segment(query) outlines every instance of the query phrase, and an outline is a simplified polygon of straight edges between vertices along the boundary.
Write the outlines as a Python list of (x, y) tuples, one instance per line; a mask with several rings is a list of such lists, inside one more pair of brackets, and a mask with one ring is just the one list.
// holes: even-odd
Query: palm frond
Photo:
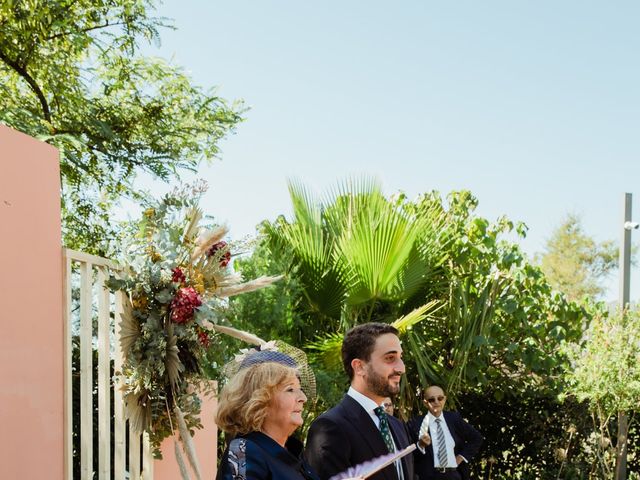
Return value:
[(433, 300), (413, 310), (407, 314), (395, 320), (392, 324), (402, 334), (404, 334), (419, 322), (429, 317), (442, 308), (443, 308), (444, 304), (436, 300)]
[(345, 229), (336, 246), (341, 258), (354, 274), (355, 281), (349, 292), (349, 303), (354, 304), (367, 302), (373, 299), (396, 299), (405, 292), (400, 287), (400, 280), (408, 262), (422, 224), (418, 221), (411, 222), (388, 201), (384, 197), (373, 195), (363, 209), (355, 212), (355, 222), (351, 228)]
[(455, 390), (461, 384), (466, 373), (469, 357), (478, 352), (478, 342), (484, 337), (488, 337), (488, 330), (491, 326), (490, 321), (496, 306), (495, 302), (497, 297), (506, 286), (506, 278), (497, 271), (494, 275), (487, 277), (481, 285), (475, 285), (470, 277), (457, 282), (452, 289), (452, 297), (450, 301), (450, 320), (452, 327), (457, 333), (457, 338), (451, 352), (453, 367), (449, 381), (449, 390)]
[(411, 358), (413, 361), (418, 375), (419, 383), (423, 388), (430, 385), (436, 384), (440, 385), (444, 383), (440, 373), (441, 369), (441, 365), (433, 360), (438, 358), (437, 352), (430, 348), (429, 342), (419, 333), (415, 330), (409, 330), (402, 339), (406, 340), (408, 349), (411, 353)]
[(340, 370), (342, 367), (341, 354), (341, 350), (343, 339), (343, 334), (339, 333), (335, 333), (327, 335), (321, 339), (306, 345), (305, 349), (311, 351), (310, 355), (314, 363), (321, 364), (328, 370)]
[(295, 221), (291, 223), (282, 220), (276, 225), (266, 230), (273, 244), (282, 246), (286, 245), (287, 252), (291, 257), (297, 273), (303, 279), (304, 293), (308, 300), (312, 310), (316, 311), (330, 318), (340, 318), (340, 309), (345, 297), (345, 283), (346, 273), (342, 263), (333, 261), (333, 240), (330, 233), (326, 231), (326, 226), (323, 207), (318, 203), (308, 190), (299, 183), (290, 181), (289, 186)]
[(308, 227), (321, 225), (321, 209), (320, 204), (306, 187), (300, 182), (296, 180), (288, 180), (288, 188), (292, 202), (293, 210), (295, 221)]

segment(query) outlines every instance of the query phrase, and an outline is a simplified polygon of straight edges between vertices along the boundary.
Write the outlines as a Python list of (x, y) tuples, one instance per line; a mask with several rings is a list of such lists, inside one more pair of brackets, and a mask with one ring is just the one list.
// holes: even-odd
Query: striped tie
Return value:
[(439, 467), (447, 467), (447, 455), (445, 438), (444, 433), (442, 427), (442, 419), (440, 418), (435, 419), (436, 425), (436, 432), (438, 443), (438, 450), (437, 454), (439, 462)]

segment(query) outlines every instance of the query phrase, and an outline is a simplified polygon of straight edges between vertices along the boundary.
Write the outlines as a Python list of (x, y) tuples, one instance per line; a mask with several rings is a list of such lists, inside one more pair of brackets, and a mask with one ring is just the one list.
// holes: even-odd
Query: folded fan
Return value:
[(421, 425), (419, 433), (419, 437), (420, 439), (424, 436), (429, 434), (429, 416), (425, 415), (424, 419)]
[(331, 477), (329, 480), (342, 480), (359, 477), (363, 478), (367, 478), (384, 468), (412, 452), (416, 449), (416, 445), (412, 444), (404, 449), (399, 451), (379, 456), (352, 467)]

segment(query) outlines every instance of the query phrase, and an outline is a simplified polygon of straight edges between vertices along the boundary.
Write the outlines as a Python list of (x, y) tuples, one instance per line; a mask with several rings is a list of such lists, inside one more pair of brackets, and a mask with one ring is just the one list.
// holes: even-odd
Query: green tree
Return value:
[(585, 233), (580, 218), (576, 215), (568, 215), (554, 231), (546, 243), (544, 253), (538, 256), (538, 261), (550, 284), (556, 289), (562, 292), (571, 300), (580, 301), (585, 297), (596, 299), (601, 298), (604, 292), (602, 281), (609, 273), (617, 268), (618, 256), (617, 247), (613, 241), (597, 242)]
[[(595, 464), (599, 469), (599, 474), (604, 478), (613, 478), (614, 468), (622, 462), (626, 462), (626, 457), (629, 429), (633, 416), (640, 404), (640, 312), (636, 310), (612, 314), (603, 313), (595, 316), (585, 335), (584, 342), (571, 344), (569, 348), (571, 361), (570, 367), (567, 371), (567, 394), (574, 395), (579, 400), (588, 400), (601, 439), (597, 444)], [(616, 437), (616, 445), (615, 452), (610, 439)], [(624, 478), (616, 467), (616, 479)], [(610, 434), (611, 429), (617, 429), (617, 434)]]
[(104, 254), (110, 249), (108, 242), (114, 235), (114, 227), (110, 220), (110, 207), (121, 197), (138, 198), (144, 194), (133, 183), (137, 173), (144, 172), (167, 182), (181, 171), (195, 169), (199, 161), (217, 156), (219, 142), (240, 120), (240, 105), (230, 106), (219, 97), (196, 86), (182, 70), (158, 58), (145, 58), (138, 53), (142, 42), (159, 42), (159, 28), (166, 26), (164, 20), (152, 17), (154, 0), (13, 0), (0, 3), (0, 122), (47, 142), (60, 149), (64, 241), (67, 246)]

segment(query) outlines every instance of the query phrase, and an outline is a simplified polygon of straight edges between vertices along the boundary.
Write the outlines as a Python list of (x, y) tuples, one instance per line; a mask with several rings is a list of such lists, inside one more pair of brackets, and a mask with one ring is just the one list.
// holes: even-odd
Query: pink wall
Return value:
[[(214, 479), (216, 475), (217, 453), (216, 454), (217, 440), (217, 426), (214, 421), (217, 404), (217, 399), (213, 394), (202, 399), (202, 408), (200, 418), (204, 428), (200, 430), (196, 430), (193, 438), (200, 466), (203, 479)], [(168, 437), (162, 444), (163, 459), (154, 461), (154, 480), (174, 480), (180, 477), (179, 468), (175, 459), (173, 439)], [(185, 462), (188, 466), (188, 461), (186, 455), (183, 455)], [(213, 386), (214, 391), (218, 390)]]
[(2, 478), (46, 479), (59, 480), (63, 479), (63, 340), (59, 156), (54, 147), (0, 125), (0, 416), (0, 469)]

